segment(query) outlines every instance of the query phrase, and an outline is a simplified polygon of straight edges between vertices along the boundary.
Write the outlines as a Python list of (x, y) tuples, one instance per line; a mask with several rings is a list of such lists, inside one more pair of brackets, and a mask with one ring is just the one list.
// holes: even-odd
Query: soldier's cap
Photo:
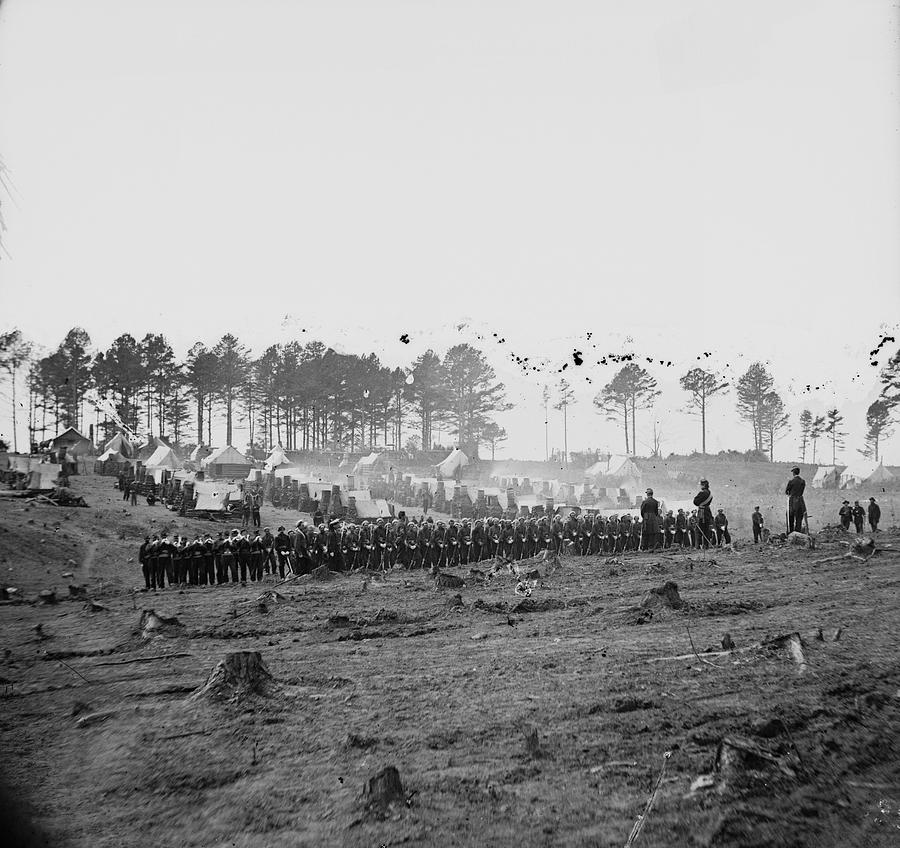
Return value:
[(284, 526), (279, 526), (278, 531), (278, 532), (282, 532), (285, 530)]
[(842, 501), (843, 505), (849, 505), (849, 501), (847, 500)]
[(724, 511), (724, 510), (720, 508), (719, 510), (718, 508), (718, 513), (723, 513)]
[(384, 524), (384, 520), (382, 518), (378, 518), (376, 521), (376, 525), (380, 525), (379, 526)]
[(709, 485), (709, 481), (705, 479), (701, 479), (700, 482), (701, 487), (703, 486), (707, 486)]
[(876, 498), (875, 497), (871, 497), (869, 498), (870, 502), (875, 502), (876, 500)]
[(798, 474), (800, 473), (800, 469), (798, 466), (794, 466), (791, 470), (792, 473)]
[(646, 490), (646, 494), (649, 495), (653, 495), (653, 489), (651, 488), (647, 488)]
[(683, 514), (684, 511), (683, 508), (679, 508), (678, 512), (680, 513), (678, 514)]

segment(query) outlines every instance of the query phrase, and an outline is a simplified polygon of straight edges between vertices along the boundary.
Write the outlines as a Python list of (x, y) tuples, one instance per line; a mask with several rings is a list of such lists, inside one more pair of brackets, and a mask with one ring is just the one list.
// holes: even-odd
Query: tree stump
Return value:
[(399, 773), (396, 767), (388, 766), (368, 780), (363, 788), (362, 796), (366, 803), (367, 808), (385, 808), (393, 802), (404, 798), (404, 792)]
[(174, 617), (168, 618), (159, 615), (152, 609), (142, 611), (139, 623), (139, 627), (142, 639), (148, 639), (161, 634), (166, 627), (176, 626), (180, 625), (178, 619)]
[(269, 697), (277, 691), (277, 685), (262, 658), (260, 652), (254, 651), (230, 652), (215, 666), (204, 685), (191, 695), (191, 700), (206, 697), (216, 699), (234, 700), (249, 696)]
[(642, 608), (663, 607), (674, 609), (679, 609), (683, 607), (684, 603), (680, 596), (676, 582), (668, 581), (663, 586), (650, 589), (643, 597), (640, 605)]
[(789, 545), (800, 547), (806, 549), (814, 549), (815, 545), (812, 537), (804, 533), (793, 531), (787, 537), (787, 541)]

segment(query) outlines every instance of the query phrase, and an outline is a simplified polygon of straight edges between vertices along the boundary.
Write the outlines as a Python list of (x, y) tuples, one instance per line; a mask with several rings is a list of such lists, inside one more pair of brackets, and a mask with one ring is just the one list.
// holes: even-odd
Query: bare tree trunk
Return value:
[(702, 454), (706, 456), (706, 433), (705, 410), (705, 393), (701, 392), (701, 417), (702, 439)]
[[(17, 442), (17, 421), (16, 398), (16, 377), (17, 371), (14, 362), (11, 367), (12, 399), (12, 418), (13, 440), (13, 449), (15, 453), (18, 453)], [(16, 355), (14, 350), (13, 355), (14, 357)]]

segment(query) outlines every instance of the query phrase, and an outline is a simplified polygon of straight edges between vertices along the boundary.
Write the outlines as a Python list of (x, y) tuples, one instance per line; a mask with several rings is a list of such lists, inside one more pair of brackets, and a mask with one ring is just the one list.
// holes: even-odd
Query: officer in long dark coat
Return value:
[(642, 550), (656, 550), (658, 544), (659, 530), (659, 503), (653, 496), (653, 490), (649, 487), (646, 491), (646, 496), (641, 505), (640, 509), (642, 521), (642, 534), (640, 546)]
[(791, 469), (793, 477), (786, 486), (785, 494), (789, 497), (788, 510), (788, 532), (802, 532), (803, 519), (806, 513), (806, 508), (803, 496), (806, 483), (800, 475), (800, 468), (795, 466)]

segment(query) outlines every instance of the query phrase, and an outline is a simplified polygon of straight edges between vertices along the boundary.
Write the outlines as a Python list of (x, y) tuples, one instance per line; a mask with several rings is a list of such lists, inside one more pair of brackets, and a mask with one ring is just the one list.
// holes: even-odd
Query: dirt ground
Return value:
[[(123, 506), (108, 477), (73, 480), (91, 508), (75, 510), (0, 498), (0, 578), (19, 592), (0, 605), (0, 718), (4, 779), (37, 838), (55, 846), (378, 846), (386, 845), (623, 846), (651, 798), (653, 803), (634, 846), (889, 846), (900, 842), (900, 531), (878, 533), (879, 555), (818, 563), (847, 549), (820, 536), (816, 551), (743, 545), (735, 552), (563, 559), (558, 569), (546, 565), (530, 599), (517, 596), (511, 574), (440, 591), (425, 572), (393, 571), (382, 580), (356, 574), (322, 582), (306, 576), (277, 587), (285, 600), (258, 605), (261, 585), (143, 592), (136, 551), (145, 533), (163, 527), (188, 533), (209, 523), (175, 519), (159, 507)], [(227, 652), (259, 651), (274, 680), (264, 693), (231, 700), (194, 694)], [(403, 789), (390, 805), (361, 796), (365, 782), (389, 765), (397, 768)], [(175, 620), (143, 639), (139, 621), (149, 609)], [(675, 582), (683, 605), (673, 609), (649, 590)], [(297, 518), (271, 509), (262, 518), (272, 527)], [(56, 589), (57, 604), (38, 603), (43, 589)], [(735, 649), (721, 651), (727, 633)]]

